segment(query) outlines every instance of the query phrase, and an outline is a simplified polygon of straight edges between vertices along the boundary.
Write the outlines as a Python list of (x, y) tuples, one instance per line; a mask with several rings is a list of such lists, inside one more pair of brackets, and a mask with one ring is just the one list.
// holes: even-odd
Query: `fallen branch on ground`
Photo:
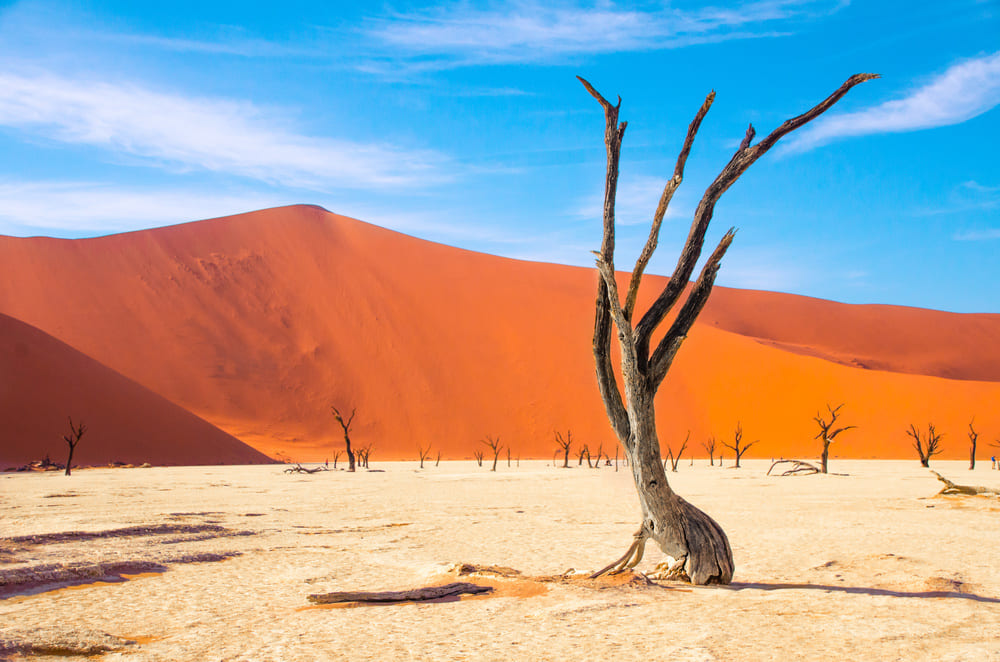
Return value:
[(813, 464), (804, 461), (794, 460), (786, 460), (782, 459), (774, 462), (768, 470), (767, 475), (771, 475), (771, 471), (779, 464), (788, 463), (793, 465), (793, 467), (783, 472), (780, 476), (801, 475), (807, 475), (821, 473), (821, 469)]
[(1000, 489), (981, 486), (969, 486), (956, 484), (941, 475), (935, 471), (930, 471), (946, 486), (937, 494), (951, 494), (993, 496), (1000, 497)]
[(465, 582), (454, 582), (446, 585), (427, 587), (398, 591), (367, 592), (363, 591), (348, 591), (309, 595), (308, 600), (315, 604), (330, 604), (356, 602), (367, 603), (388, 603), (414, 601), (424, 601), (459, 596), (465, 594), (480, 594), (492, 592), (494, 588)]
[(323, 471), (328, 471), (329, 469), (324, 464), (311, 469), (303, 467), (301, 464), (296, 463), (295, 467), (289, 467), (284, 470), (284, 473), (306, 473), (311, 474)]

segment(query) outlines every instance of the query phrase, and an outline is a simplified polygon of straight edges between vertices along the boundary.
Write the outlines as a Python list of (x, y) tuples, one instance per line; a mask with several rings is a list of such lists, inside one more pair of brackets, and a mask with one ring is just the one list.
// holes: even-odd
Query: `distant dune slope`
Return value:
[[(470, 457), (478, 440), (491, 433), (524, 456), (550, 456), (554, 429), (571, 429), (579, 442), (609, 447), (613, 439), (595, 386), (590, 349), (595, 277), (591, 270), (497, 258), (415, 239), (312, 207), (299, 206), (87, 240), (0, 238), (0, 260), (14, 276), (0, 282), (0, 310), (46, 331), (267, 453), (282, 451), (297, 459), (323, 459), (342, 443), (329, 405), (358, 410), (353, 438), (360, 444), (375, 443), (372, 459), (415, 457), (417, 444), (431, 444), (446, 457)], [(845, 421), (859, 425), (833, 451), (853, 456), (907, 457), (908, 453), (907, 424), (934, 421), (948, 434), (950, 457), (964, 455), (963, 428), (973, 415), (983, 433), (1000, 437), (1000, 370), (1000, 343), (983, 340), (997, 337), (1000, 315), (960, 316), (911, 309), (869, 310), (786, 295), (720, 290), (683, 349), (659, 396), (658, 411), (664, 442), (675, 442), (691, 429), (694, 449), (706, 435), (728, 436), (738, 419), (750, 438), (762, 437), (757, 456), (814, 454), (812, 416), (827, 403), (847, 402)], [(896, 326), (907, 322), (929, 330), (920, 337)], [(867, 319), (864, 332), (850, 326)], [(877, 371), (849, 367), (860, 362)]]
[(54, 461), (64, 462), (68, 449), (61, 436), (69, 433), (68, 416), (72, 416), (75, 423), (84, 423), (87, 429), (74, 454), (74, 464), (104, 464), (114, 461), (137, 464), (147, 462), (158, 465), (197, 464), (244, 464), (266, 462), (268, 458), (212, 425), (41, 331), (0, 313), (0, 469), (23, 464), (49, 455)]
[(1000, 314), (959, 314), (887, 305), (852, 305), (781, 293), (716, 288), (699, 321), (793, 352), (811, 355), (862, 368), (967, 380), (1000, 381)]

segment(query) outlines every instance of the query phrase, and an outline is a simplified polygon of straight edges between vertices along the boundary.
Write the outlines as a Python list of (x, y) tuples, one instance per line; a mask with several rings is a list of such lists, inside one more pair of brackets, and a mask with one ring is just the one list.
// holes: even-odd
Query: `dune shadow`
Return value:
[(718, 587), (723, 589), (735, 591), (750, 589), (769, 591), (786, 590), (814, 590), (819, 591), (903, 598), (944, 598), (965, 600), (984, 603), (1000, 604), (1000, 598), (986, 596), (956, 591), (903, 591), (870, 587), (840, 586), (820, 584), (798, 583), (778, 583), (734, 582), (726, 586)]

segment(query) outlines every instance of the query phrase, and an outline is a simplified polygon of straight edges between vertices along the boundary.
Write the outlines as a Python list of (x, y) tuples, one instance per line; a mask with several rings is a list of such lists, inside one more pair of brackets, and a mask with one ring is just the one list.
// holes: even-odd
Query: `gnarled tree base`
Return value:
[(941, 475), (935, 471), (930, 471), (946, 486), (937, 494), (950, 495), (989, 496), (1000, 497), (1000, 490), (993, 488), (978, 486), (969, 486), (956, 484)]
[(647, 515), (644, 525), (634, 534), (635, 540), (623, 556), (611, 564), (592, 574), (591, 578), (633, 569), (642, 560), (646, 542), (651, 539), (657, 542), (663, 552), (673, 559), (673, 563), (662, 563), (648, 576), (654, 579), (666, 579), (690, 582), (697, 585), (731, 583), (734, 565), (731, 547), (723, 530), (712, 518), (683, 499), (672, 493), (668, 513), (658, 525), (653, 525), (653, 519)]

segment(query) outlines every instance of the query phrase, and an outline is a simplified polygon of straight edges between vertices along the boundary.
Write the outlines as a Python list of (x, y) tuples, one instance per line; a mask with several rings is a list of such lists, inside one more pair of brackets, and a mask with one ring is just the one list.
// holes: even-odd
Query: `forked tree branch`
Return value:
[(658, 245), (658, 237), (665, 214), (675, 192), (682, 182), (684, 170), (695, 137), (703, 120), (710, 108), (716, 95), (713, 89), (708, 95), (690, 125), (682, 148), (677, 160), (672, 178), (667, 181), (660, 198), (653, 220), (648, 239), (637, 261), (632, 273), (624, 307), (625, 316), (631, 321), (642, 276), (647, 265)]
[(780, 138), (817, 117), (830, 108), (854, 86), (866, 81), (878, 78), (878, 74), (856, 74), (843, 83), (837, 90), (823, 101), (804, 113), (785, 122), (756, 145), (750, 145), (755, 135), (755, 130), (750, 126), (742, 143), (732, 159), (706, 190), (696, 210), (688, 237), (671, 278), (657, 299), (647, 311), (636, 326), (637, 351), (641, 363), (649, 351), (650, 338), (680, 297), (689, 281), (700, 255), (707, 229), (714, 213), (715, 205), (728, 188), (758, 159), (770, 149)]

